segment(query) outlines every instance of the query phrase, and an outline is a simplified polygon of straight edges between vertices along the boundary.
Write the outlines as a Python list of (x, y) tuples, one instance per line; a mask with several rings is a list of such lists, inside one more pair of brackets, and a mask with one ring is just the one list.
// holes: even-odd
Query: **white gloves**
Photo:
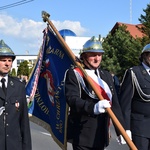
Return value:
[(97, 115), (101, 113), (105, 113), (105, 111), (106, 113), (105, 108), (110, 108), (111, 106), (108, 100), (104, 99), (105, 100), (101, 100), (94, 105), (94, 114)]
[[(126, 142), (121, 134), (119, 137), (118, 135), (117, 141), (119, 144), (120, 145), (126, 144)], [(126, 130), (126, 132), (130, 139), (132, 140), (131, 131), (130, 130)]]

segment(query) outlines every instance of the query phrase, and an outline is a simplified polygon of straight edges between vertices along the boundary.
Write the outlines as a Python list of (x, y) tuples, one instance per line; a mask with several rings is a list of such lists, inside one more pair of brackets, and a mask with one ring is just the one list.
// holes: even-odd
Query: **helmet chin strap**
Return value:
[(150, 63), (147, 59), (146, 56), (143, 56), (143, 63), (147, 65), (149, 67), (150, 67)]
[(4, 77), (8, 74), (7, 73), (3, 74), (5, 73), (0, 72), (0, 77)]
[(84, 63), (89, 69), (93, 69), (94, 70), (98, 68), (97, 66), (96, 68), (91, 65), (87, 60), (87, 59), (84, 58), (83, 61), (84, 59)]

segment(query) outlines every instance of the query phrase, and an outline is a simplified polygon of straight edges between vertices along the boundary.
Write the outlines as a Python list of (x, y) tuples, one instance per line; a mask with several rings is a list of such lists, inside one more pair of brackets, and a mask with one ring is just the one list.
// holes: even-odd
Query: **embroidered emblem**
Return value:
[(147, 74), (146, 70), (142, 70), (142, 72), (144, 75)]
[(96, 96), (95, 91), (94, 93), (93, 89), (91, 93)]
[(13, 86), (14, 85), (13, 81), (10, 81), (10, 85)]
[(20, 105), (18, 101), (16, 101), (15, 106), (17, 111), (19, 111), (19, 107)]

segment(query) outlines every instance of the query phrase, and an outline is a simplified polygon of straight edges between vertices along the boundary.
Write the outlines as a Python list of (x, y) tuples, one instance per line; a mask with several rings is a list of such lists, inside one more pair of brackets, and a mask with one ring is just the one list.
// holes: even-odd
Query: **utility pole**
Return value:
[(130, 24), (132, 24), (132, 0), (130, 0)]

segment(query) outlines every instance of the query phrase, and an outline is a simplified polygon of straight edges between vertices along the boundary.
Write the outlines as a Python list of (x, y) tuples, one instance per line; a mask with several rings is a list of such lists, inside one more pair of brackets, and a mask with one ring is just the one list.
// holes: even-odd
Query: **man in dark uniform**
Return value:
[(75, 66), (67, 71), (66, 75), (65, 86), (65, 93), (67, 100), (67, 102), (70, 107), (70, 113), (68, 117), (68, 133), (67, 138), (72, 144), (74, 150), (103, 150), (109, 143), (109, 126), (110, 122), (109, 117), (105, 109), (106, 108), (111, 107), (115, 114), (123, 125), (124, 122), (118, 100), (111, 74), (107, 71), (100, 68), (100, 65), (104, 51), (100, 42), (93, 37), (85, 43), (81, 52), (80, 56), (82, 63), (83, 61), (83, 66), (88, 75), (92, 78), (94, 83), (99, 89), (101, 94), (104, 98), (104, 100), (99, 100), (90, 86), (87, 82), (79, 69)]
[(125, 121), (126, 121), (126, 128), (131, 131), (132, 135), (132, 139), (136, 146), (138, 150), (150, 150), (150, 43), (143, 48), (140, 58), (141, 63), (137, 66), (135, 66), (127, 70), (124, 76), (120, 92), (120, 103)]
[(27, 104), (25, 90), (25, 85), (18, 78), (12, 77), (8, 75), (11, 69), (13, 61), (15, 58), (15, 56), (12, 50), (5, 44), (3, 40), (1, 40), (0, 43), (0, 150), (31, 150), (31, 139), (29, 122)]

